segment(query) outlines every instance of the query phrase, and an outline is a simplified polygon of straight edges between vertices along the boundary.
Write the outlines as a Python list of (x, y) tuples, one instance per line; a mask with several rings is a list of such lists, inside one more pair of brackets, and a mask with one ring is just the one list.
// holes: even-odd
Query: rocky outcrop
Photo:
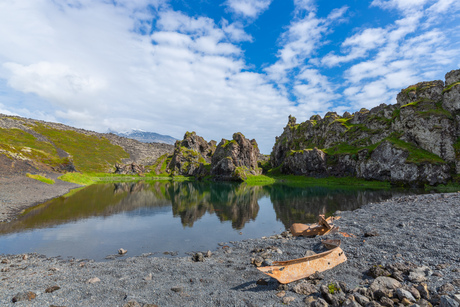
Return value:
[(118, 174), (129, 174), (127, 175), (137, 174), (142, 176), (145, 172), (145, 168), (143, 165), (139, 165), (133, 162), (134, 163), (126, 164), (127, 165), (119, 164), (120, 163), (115, 164), (115, 169), (116, 167), (115, 173)]
[(231, 141), (224, 139), (219, 143), (215, 152), (212, 157), (211, 172), (215, 179), (220, 180), (245, 180), (248, 175), (256, 175), (261, 174), (261, 170), (258, 166), (258, 159), (260, 154), (257, 143), (254, 139), (250, 140), (246, 139), (242, 133), (235, 133)]
[(175, 175), (196, 176), (200, 177), (209, 175), (209, 166), (211, 162), (211, 158), (216, 149), (216, 142), (214, 141), (206, 142), (201, 136), (197, 136), (195, 132), (186, 132), (182, 141), (177, 141), (175, 145), (174, 152), (168, 167), (171, 173)]
[(295, 118), (290, 116), (288, 123), (281, 136), (277, 137), (270, 158), (271, 166), (280, 168), (283, 173), (313, 176), (355, 176), (366, 179), (387, 180), (397, 184), (406, 184), (413, 185), (446, 183), (453, 174), (460, 174), (460, 69), (446, 73), (446, 83), (441, 81), (421, 82), (402, 90), (397, 96), (397, 104), (393, 105), (382, 104), (370, 110), (362, 109), (352, 115), (346, 111), (343, 117), (334, 112), (328, 112), (323, 119), (318, 114), (298, 125)]

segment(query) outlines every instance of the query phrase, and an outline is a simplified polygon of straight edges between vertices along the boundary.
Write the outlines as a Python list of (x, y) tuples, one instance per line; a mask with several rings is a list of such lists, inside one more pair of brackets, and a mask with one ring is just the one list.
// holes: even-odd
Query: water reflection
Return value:
[(366, 203), (382, 201), (398, 194), (407, 194), (408, 190), (387, 190), (381, 191), (334, 189), (322, 187), (295, 187), (279, 184), (267, 186), (247, 186), (246, 184), (220, 183), (183, 182), (159, 181), (155, 182), (128, 182), (109, 184), (96, 184), (83, 189), (67, 197), (60, 197), (28, 210), (18, 219), (9, 223), (0, 224), (0, 233), (7, 233), (36, 228), (45, 228), (86, 218), (99, 216), (108, 217), (122, 212), (135, 211), (143, 208), (166, 207), (172, 206), (173, 216), (180, 218), (183, 227), (193, 227), (194, 223), (207, 213), (216, 215), (221, 222), (231, 221), (233, 229), (241, 230), (249, 221), (255, 221), (259, 211), (258, 200), (264, 196), (268, 196), (272, 202), (276, 217), (287, 229), (293, 223), (297, 222), (308, 223), (314, 222), (319, 214), (329, 215), (338, 210), (353, 210)]
[(338, 210), (353, 210), (369, 202), (377, 202), (396, 195), (414, 193), (414, 191), (402, 190), (377, 191), (334, 189), (318, 187), (301, 188), (278, 184), (267, 186), (248, 186), (244, 184), (222, 183), (183, 182), (157, 181), (149, 182), (98, 184), (82, 189), (67, 197), (60, 197), (30, 209), (15, 221), (8, 223), (0, 223), (0, 252), (7, 253), (40, 252), (49, 255), (71, 255), (75, 257), (101, 259), (121, 247), (130, 249), (130, 256), (147, 252), (207, 250), (215, 248), (217, 243), (256, 237), (278, 233), (288, 228), (293, 222), (309, 223), (314, 222), (319, 214), (330, 214)]

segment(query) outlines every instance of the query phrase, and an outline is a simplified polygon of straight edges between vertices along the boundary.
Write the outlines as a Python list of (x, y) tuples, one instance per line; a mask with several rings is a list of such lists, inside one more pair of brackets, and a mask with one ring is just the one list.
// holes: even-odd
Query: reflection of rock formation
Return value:
[(173, 207), (173, 212), (175, 216), (180, 216), (183, 225), (191, 227), (195, 221), (202, 217), (206, 212), (216, 214), (220, 221), (232, 221), (233, 228), (237, 229), (241, 229), (247, 222), (256, 218), (259, 208), (257, 201), (261, 196), (262, 187), (248, 187), (244, 184), (239, 185), (227, 183), (212, 183), (214, 184), (195, 182), (187, 182), (185, 183), (175, 183), (170, 188), (170, 194)]
[(158, 193), (161, 189), (161, 186), (167, 184), (163, 182), (159, 183), (150, 184), (142, 182), (125, 182), (127, 183), (107, 184), (100, 184), (92, 185), (81, 190), (69, 197), (60, 197), (52, 200), (28, 210), (27, 214), (10, 223), (0, 225), (0, 233), (7, 233), (34, 228), (40, 228), (49, 227), (95, 216), (108, 216), (122, 212), (134, 210), (138, 208), (149, 207), (160, 207), (169, 206), (170, 202), (166, 199), (164, 194)]
[(322, 187), (299, 188), (282, 185), (274, 185), (265, 188), (270, 190), (270, 197), (278, 219), (288, 228), (294, 223), (311, 223), (316, 222), (318, 214), (325, 214), (330, 215), (338, 210), (343, 211), (347, 211), (354, 210), (368, 203), (377, 202), (402, 194), (409, 194), (414, 191), (406, 190), (383, 190), (375, 191), (357, 190), (333, 189)]

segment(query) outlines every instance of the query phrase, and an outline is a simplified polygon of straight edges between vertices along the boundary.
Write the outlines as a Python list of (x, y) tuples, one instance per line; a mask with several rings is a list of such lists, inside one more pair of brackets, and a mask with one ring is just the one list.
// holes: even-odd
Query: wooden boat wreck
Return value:
[(285, 261), (275, 261), (272, 266), (260, 267), (256, 269), (278, 280), (280, 283), (285, 284), (308, 277), (318, 271), (319, 272), (325, 271), (330, 269), (341, 263), (345, 262), (347, 259), (343, 251), (340, 247), (341, 241), (339, 240), (326, 240), (321, 243), (330, 250), (314, 255), (296, 259)]
[(340, 217), (329, 217), (325, 219), (324, 215), (319, 215), (319, 219), (318, 223), (309, 225), (298, 223), (294, 223), (290, 228), (291, 234), (294, 236), (307, 236), (324, 235), (332, 231), (337, 231), (339, 227), (332, 225), (333, 221), (340, 219)]

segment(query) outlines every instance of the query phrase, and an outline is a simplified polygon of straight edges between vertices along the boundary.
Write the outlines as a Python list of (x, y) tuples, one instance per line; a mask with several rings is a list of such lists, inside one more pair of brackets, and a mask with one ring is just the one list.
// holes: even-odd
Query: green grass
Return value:
[(44, 176), (36, 174), (33, 174), (27, 173), (26, 176), (33, 179), (43, 182), (47, 184), (54, 184), (55, 182), (54, 180), (47, 178)]
[(386, 139), (391, 142), (396, 147), (408, 151), (409, 155), (406, 162), (411, 163), (419, 164), (420, 163), (445, 163), (445, 161), (440, 157), (423, 149), (419, 148), (414, 145), (410, 143), (405, 142), (397, 138), (390, 137)]
[[(353, 177), (333, 177), (319, 178), (295, 175), (285, 175), (281, 174), (278, 167), (278, 169), (271, 169), (265, 177), (271, 178), (274, 182), (272, 183), (281, 183), (289, 185), (298, 187), (319, 186), (323, 187), (360, 188), (387, 189), (389, 189), (391, 186), (389, 182), (377, 181), (371, 181)], [(260, 180), (268, 180), (268, 179), (263, 178)], [(253, 183), (257, 180), (253, 178)]]
[(41, 124), (31, 128), (45, 136), (56, 144), (56, 146), (68, 152), (72, 157), (76, 169), (81, 172), (103, 172), (110, 171), (117, 162), (119, 163), (124, 158), (128, 158), (129, 154), (127, 153), (119, 146), (111, 144), (109, 140), (103, 137), (100, 138), (96, 136), (87, 135), (70, 130), (61, 130), (53, 129)]
[(68, 158), (60, 158), (54, 146), (48, 142), (38, 141), (35, 136), (22, 130), (14, 128), (10, 129), (6, 129), (0, 128), (0, 151), (3, 151), (7, 156), (31, 160), (40, 163), (46, 164), (52, 167), (67, 163), (69, 162)]
[(456, 82), (450, 85), (443, 89), (442, 94), (444, 94), (444, 93), (449, 91), (455, 86), (460, 84), (460, 80), (459, 82)]
[(74, 183), (82, 185), (90, 185), (96, 183), (97, 181), (94, 177), (87, 174), (75, 173), (67, 173), (57, 178), (63, 181)]

